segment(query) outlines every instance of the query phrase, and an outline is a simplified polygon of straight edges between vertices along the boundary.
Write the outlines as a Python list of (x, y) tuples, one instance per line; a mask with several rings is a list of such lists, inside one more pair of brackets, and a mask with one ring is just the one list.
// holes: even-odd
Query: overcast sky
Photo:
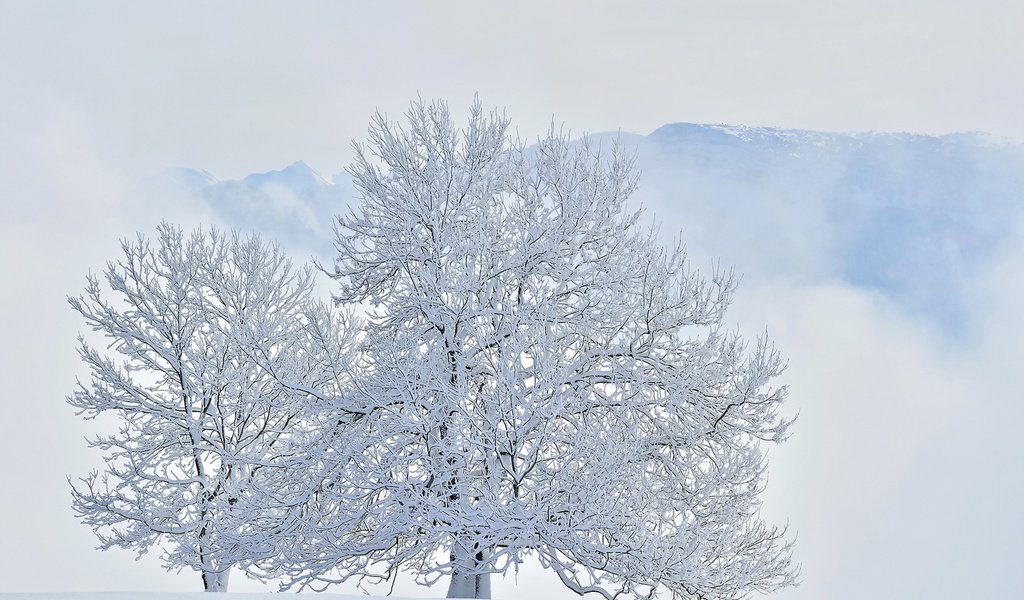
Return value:
[[(485, 104), (505, 106), (524, 136), (535, 137), (555, 118), (576, 131), (649, 131), (669, 122), (716, 122), (840, 131), (987, 132), (999, 138), (1024, 141), (1024, 2), (796, 2), (520, 2), (502, 7), (496, 3), (182, 2), (158, 6), (140, 2), (0, 2), (0, 377), (4, 391), (0, 439), (0, 508), (5, 519), (0, 540), (0, 591), (197, 589), (197, 576), (164, 574), (154, 558), (135, 564), (128, 552), (96, 552), (94, 537), (71, 516), (66, 476), (101, 466), (81, 440), (91, 427), (78, 421), (63, 401), (80, 371), (73, 338), (81, 326), (64, 299), (82, 288), (85, 274), (117, 255), (117, 239), (166, 216), (188, 225), (208, 217), (199, 206), (162, 207), (134, 194), (143, 179), (167, 167), (196, 166), (225, 179), (280, 168), (301, 158), (327, 176), (343, 169), (374, 108), (398, 116), (416, 95), (445, 98), (458, 110), (478, 92)], [(1023, 550), (1024, 527), (1013, 500), (1023, 492), (1018, 428), (1022, 411), (1016, 375), (1024, 355), (1019, 307), (1024, 299), (1024, 237), (1017, 228), (990, 262), (964, 272), (978, 322), (968, 345), (908, 313), (884, 295), (822, 275), (799, 283), (772, 271), (741, 289), (732, 318), (755, 332), (767, 326), (791, 361), (792, 410), (802, 412), (792, 441), (774, 452), (766, 512), (800, 532), (796, 557), (804, 563), (804, 585), (778, 598), (1007, 597)], [(532, 572), (520, 576), (522, 598), (532, 597), (558, 582)], [(740, 241), (727, 258), (739, 262), (765, 250)], [(663, 205), (669, 224), (700, 228)], [(402, 593), (438, 596), (444, 591), (403, 588)], [(236, 576), (235, 590), (263, 589)], [(802, 221), (778, 235), (801, 235)], [(495, 589), (510, 598), (511, 582)]]

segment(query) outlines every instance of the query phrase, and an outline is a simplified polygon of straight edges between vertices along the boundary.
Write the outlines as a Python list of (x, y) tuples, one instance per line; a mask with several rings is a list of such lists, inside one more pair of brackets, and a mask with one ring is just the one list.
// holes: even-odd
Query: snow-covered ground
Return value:
[[(120, 592), (53, 593), (38, 592), (36, 593), (0, 593), (0, 599), (5, 600), (155, 600), (200, 600), (211, 597), (202, 592), (144, 593)], [(227, 592), (231, 600), (273, 600), (282, 597), (282, 594), (264, 593), (237, 593)], [(327, 600), (373, 600), (383, 598), (379, 596), (328, 594), (315, 594), (316, 599)], [(414, 598), (388, 596), (386, 600), (423, 600)]]
[[(144, 593), (122, 592), (45, 592), (19, 593), (0, 593), (0, 600), (200, 600), (211, 597), (203, 592), (150, 592)], [(282, 597), (282, 594), (239, 593), (227, 592), (231, 600), (272, 600)], [(346, 594), (315, 594), (316, 598), (320, 600), (370, 600), (381, 599), (381, 596), (354, 596)], [(415, 598), (388, 596), (386, 600), (423, 600)], [(304, 594), (304, 596), (312, 596), (313, 594)]]

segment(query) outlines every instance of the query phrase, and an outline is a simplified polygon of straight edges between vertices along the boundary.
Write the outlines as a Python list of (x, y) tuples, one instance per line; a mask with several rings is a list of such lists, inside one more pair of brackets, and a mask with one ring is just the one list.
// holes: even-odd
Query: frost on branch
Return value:
[(638, 184), (633, 162), (616, 147), (609, 152), (553, 131), (531, 149), (509, 138), (507, 119), (473, 105), (466, 129), (455, 128), (445, 104), (414, 102), (403, 127), (377, 115), (351, 169), (363, 202), (336, 223), (336, 301), (344, 306), (370, 306), (354, 379), (346, 393), (334, 397), (332, 427), (300, 469), (318, 474), (304, 491), (295, 483), (290, 525), (278, 520), (278, 531), (291, 531), (276, 558), (259, 564), (270, 573), (284, 569), (294, 584), (317, 588), (352, 577), (386, 579), (406, 569), (426, 584), (450, 576), (449, 597), (488, 597), (490, 574), (503, 572), (533, 555), (575, 592), (628, 597), (663, 593), (682, 598), (734, 598), (791, 585), (796, 577), (784, 531), (762, 522), (758, 506), (767, 468), (763, 445), (782, 441), (791, 422), (779, 414), (786, 388), (772, 384), (784, 365), (766, 337), (749, 344), (722, 324), (736, 284), (732, 272), (697, 273), (687, 262), (682, 247), (664, 248), (625, 203)]
[(123, 258), (108, 265), (103, 278), (113, 298), (108, 298), (100, 279), (90, 275), (84, 295), (69, 298), (69, 303), (108, 344), (106, 354), (79, 338), (79, 354), (92, 375), (67, 399), (86, 419), (112, 412), (120, 423), (115, 434), (97, 436), (90, 444), (105, 451), (106, 470), (81, 479), (72, 486), (75, 512), (98, 533), (101, 548), (120, 547), (144, 553), (159, 543), (167, 569), (191, 568), (201, 572), (207, 591), (224, 591), (232, 564), (250, 558), (252, 550), (223, 543), (234, 538), (251, 510), (252, 484), (261, 470), (274, 468), (294, 454), (300, 426), (317, 400), (305, 390), (326, 390), (340, 380), (338, 353), (346, 347), (343, 327), (330, 310), (311, 301), (311, 269), (295, 269), (278, 248), (251, 237), (211, 230), (184, 236), (179, 229), (162, 223), (155, 245), (140, 235), (135, 242), (122, 242)]

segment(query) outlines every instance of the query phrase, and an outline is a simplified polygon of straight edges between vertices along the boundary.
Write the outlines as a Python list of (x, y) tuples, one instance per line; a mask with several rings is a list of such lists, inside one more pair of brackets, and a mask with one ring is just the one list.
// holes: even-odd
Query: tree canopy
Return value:
[(350, 170), (361, 201), (336, 223), (336, 303), (369, 311), (352, 386), (332, 404), (339, 435), (306, 468), (317, 470), (284, 553), (267, 568), (284, 569), (299, 585), (317, 587), (352, 577), (388, 578), (405, 569), (427, 584), (450, 575), (449, 597), (489, 597), (489, 577), (534, 556), (574, 592), (644, 596), (660, 590), (685, 598), (731, 598), (792, 584), (796, 575), (784, 531), (763, 522), (758, 513), (767, 462), (762, 446), (783, 440), (790, 422), (779, 414), (786, 387), (772, 385), (784, 362), (765, 336), (749, 344), (722, 322), (737, 283), (731, 271), (698, 272), (688, 263), (682, 246), (665, 247), (626, 202), (639, 182), (633, 162), (617, 145), (608, 150), (553, 130), (532, 147), (510, 138), (508, 118), (472, 105), (467, 127), (458, 129), (444, 103), (417, 101), (401, 126), (377, 114)]
[(108, 264), (103, 277), (114, 298), (109, 300), (100, 279), (90, 274), (85, 294), (68, 300), (113, 352), (105, 355), (80, 336), (78, 352), (92, 376), (67, 399), (87, 419), (108, 412), (120, 422), (114, 433), (98, 436), (89, 443), (105, 451), (106, 470), (90, 474), (73, 486), (73, 505), (78, 516), (97, 531), (101, 548), (122, 547), (144, 553), (160, 545), (167, 569), (191, 568), (201, 572), (206, 590), (225, 591), (231, 565), (252, 555), (249, 550), (225, 545), (241, 513), (249, 510), (255, 474), (288, 458), (295, 450), (296, 429), (313, 406), (298, 385), (325, 390), (336, 378), (337, 353), (345, 347), (344, 327), (329, 308), (312, 300), (312, 269), (295, 269), (280, 249), (254, 236), (198, 230), (189, 235), (163, 222), (155, 244), (143, 236), (122, 243), (123, 259)]

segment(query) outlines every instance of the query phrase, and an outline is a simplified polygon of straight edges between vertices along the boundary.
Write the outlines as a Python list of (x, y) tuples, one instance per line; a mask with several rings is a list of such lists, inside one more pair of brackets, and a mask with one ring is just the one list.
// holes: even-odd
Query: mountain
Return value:
[(1001, 241), (1006, 239), (1024, 207), (1024, 147), (996, 142), (981, 134), (926, 135), (873, 133), (847, 134), (796, 130), (679, 123), (660, 127), (637, 144), (638, 161), (643, 171), (641, 195), (649, 200), (659, 219), (681, 227), (684, 239), (702, 255), (718, 257), (755, 280), (761, 273), (798, 279), (837, 278), (893, 298), (903, 308), (954, 329), (968, 325), (963, 301), (972, 273), (984, 267)]
[(252, 174), (237, 180), (218, 180), (205, 171), (190, 169), (173, 169), (150, 179), (148, 184), (157, 189), (152, 193), (157, 197), (167, 197), (171, 192), (198, 202), (211, 212), (214, 220), (225, 226), (260, 232), (294, 250), (310, 253), (322, 259), (329, 259), (332, 246), (333, 216), (345, 206), (352, 194), (347, 178), (342, 178), (339, 182), (329, 181), (301, 160), (280, 170)]
[(314, 194), (323, 187), (332, 185), (331, 183), (302, 161), (298, 161), (281, 170), (252, 174), (242, 179), (241, 183), (255, 189), (265, 189), (277, 186), (293, 191), (296, 195), (307, 195)]
[[(749, 280), (764, 278), (802, 280), (837, 279), (879, 292), (901, 306), (954, 332), (970, 324), (963, 303), (973, 273), (982, 268), (1022, 214), (1024, 194), (1024, 147), (995, 142), (980, 133), (931, 136), (901, 133), (850, 134), (743, 126), (673, 123), (648, 134), (602, 133), (590, 137), (603, 147), (616, 139), (636, 154), (642, 177), (636, 200), (651, 210), (666, 237), (681, 233), (694, 260), (734, 265)], [(355, 193), (347, 174), (325, 178), (301, 161), (280, 170), (253, 174), (238, 180), (219, 181), (203, 170), (175, 169), (153, 179), (155, 185), (174, 186), (201, 200), (225, 225), (259, 230), (287, 245), (330, 259), (333, 216), (345, 210)]]

